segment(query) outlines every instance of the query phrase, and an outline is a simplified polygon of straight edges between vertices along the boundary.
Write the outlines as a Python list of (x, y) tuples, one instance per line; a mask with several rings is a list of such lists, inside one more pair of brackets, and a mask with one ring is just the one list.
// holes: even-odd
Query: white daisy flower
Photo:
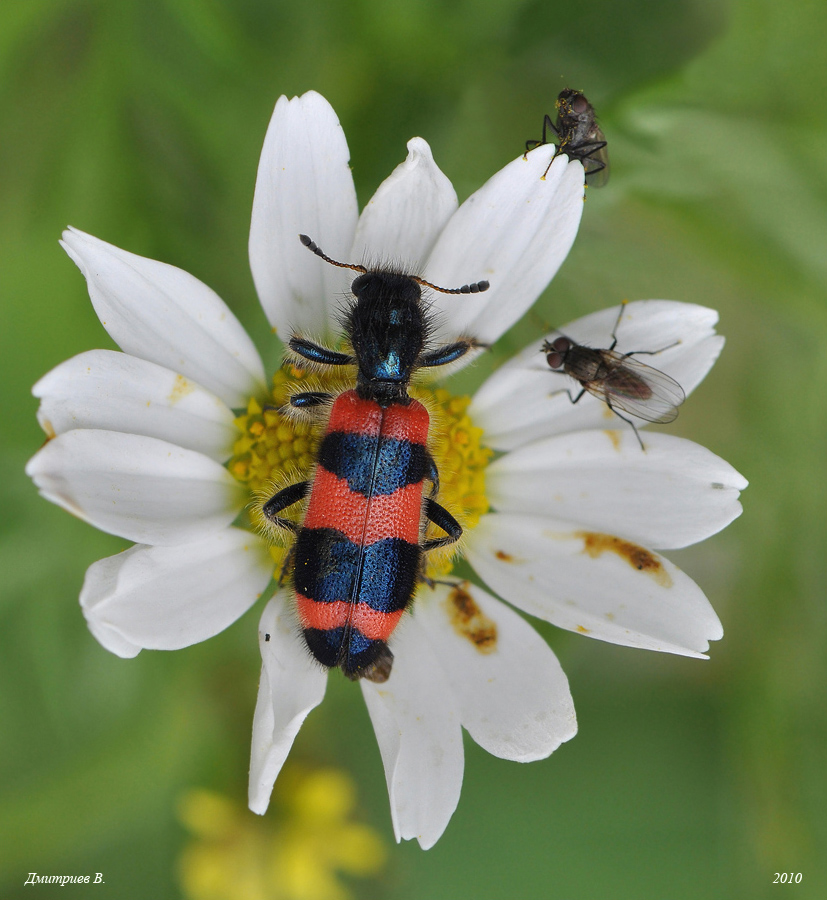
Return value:
[[(85, 276), (96, 313), (123, 352), (89, 351), (63, 363), (34, 385), (40, 423), (51, 439), (26, 467), (43, 496), (103, 530), (136, 542), (131, 549), (90, 566), (79, 598), (90, 629), (104, 647), (125, 658), (146, 649), (177, 649), (205, 639), (226, 628), (258, 599), (279, 571), (283, 553), (251, 529), (245, 510), (272, 483), (311, 469), (317, 429), (278, 413), (301, 371), (282, 368), (269, 386), (258, 351), (230, 310), (208, 287), (179, 269), (129, 253), (71, 228), (62, 243)], [(432, 449), (441, 474), (440, 500), (464, 525), (464, 552), (488, 587), (514, 606), (560, 626), (613, 642), (700, 657), (722, 630), (700, 588), (651, 549), (685, 546), (718, 531), (741, 512), (736, 495), (747, 483), (727, 464), (696, 444), (664, 434), (646, 434), (645, 453), (626, 424), (606, 420), (604, 406), (589, 396), (573, 407), (542, 358), (539, 341), (488, 379), (472, 402), (440, 388), (415, 388), (432, 410)], [(337, 310), (353, 276), (322, 262), (299, 243), (298, 233), (309, 234), (329, 255), (342, 261), (389, 260), (448, 288), (485, 278), (492, 286), (486, 294), (428, 298), (435, 311), (435, 343), (469, 335), (491, 344), (530, 307), (569, 253), (582, 213), (584, 177), (581, 163), (557, 157), (548, 145), (510, 163), (461, 206), (422, 138), (410, 141), (406, 158), (358, 215), (345, 138), (334, 111), (314, 92), (277, 103), (261, 157), (252, 216), (249, 254), (256, 288), (271, 325), (285, 340), (294, 332), (330, 339), (338, 335)], [(425, 849), (439, 838), (457, 805), (463, 774), (462, 726), (487, 751), (522, 762), (544, 758), (576, 733), (576, 720), (567, 680), (551, 650), (516, 612), (482, 587), (464, 582), (423, 587), (392, 639), (394, 665), (388, 682), (360, 682), (384, 761), (396, 839), (416, 837)], [(278, 589), (263, 611), (259, 636), (263, 667), (253, 728), (249, 807), (264, 813), (276, 778), (306, 715), (322, 700), (328, 676), (303, 645), (289, 591)], [(658, 357), (658, 365), (690, 390), (704, 377), (721, 348), (712, 311), (686, 304), (652, 301), (629, 305), (620, 334), (626, 350), (681, 342)], [(604, 346), (617, 312), (610, 310), (564, 328), (576, 340)], [(437, 558), (431, 574), (449, 573), (451, 561)]]

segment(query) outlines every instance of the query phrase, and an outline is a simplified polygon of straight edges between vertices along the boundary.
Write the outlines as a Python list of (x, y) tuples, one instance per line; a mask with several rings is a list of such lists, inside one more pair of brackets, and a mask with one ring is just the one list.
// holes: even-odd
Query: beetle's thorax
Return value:
[(354, 281), (352, 289), (358, 300), (348, 316), (347, 331), (358, 363), (357, 392), (365, 399), (373, 399), (382, 405), (407, 401), (407, 386), (425, 343), (426, 331), (426, 320), (421, 304), (421, 294), (419, 286), (407, 276), (381, 272), (362, 275)]

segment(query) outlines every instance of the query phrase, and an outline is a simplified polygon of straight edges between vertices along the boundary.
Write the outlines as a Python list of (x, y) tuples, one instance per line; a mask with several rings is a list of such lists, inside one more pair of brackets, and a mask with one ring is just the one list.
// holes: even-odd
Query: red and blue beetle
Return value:
[[(348, 678), (385, 682), (391, 673), (393, 656), (387, 642), (413, 597), (418, 582), (423, 579), (423, 553), (459, 540), (463, 530), (454, 517), (435, 500), (439, 487), (438, 470), (426, 446), (430, 419), (425, 407), (407, 394), (413, 371), (449, 364), (481, 344), (469, 338), (428, 350), (429, 320), (422, 302), (421, 286), (451, 294), (484, 292), (490, 286), (484, 281), (454, 289), (442, 289), (414, 275), (333, 261), (306, 235), (300, 235), (301, 242), (328, 263), (360, 272), (350, 287), (356, 299), (346, 314), (344, 326), (353, 353), (338, 352), (293, 335), (288, 344), (295, 355), (320, 366), (357, 366), (356, 387), (336, 396), (323, 392), (294, 393), (289, 402), (294, 409), (308, 409), (332, 403), (327, 427), (318, 450), (314, 478), (281, 489), (262, 506), (267, 520), (297, 534), (287, 565), (291, 565), (299, 620), (310, 651), (324, 667), (340, 667)], [(301, 526), (278, 515), (286, 508), (305, 499), (310, 494), (307, 510)], [(443, 537), (422, 539), (422, 515), (445, 533)], [(429, 495), (423, 499), (425, 481), (432, 483)]]

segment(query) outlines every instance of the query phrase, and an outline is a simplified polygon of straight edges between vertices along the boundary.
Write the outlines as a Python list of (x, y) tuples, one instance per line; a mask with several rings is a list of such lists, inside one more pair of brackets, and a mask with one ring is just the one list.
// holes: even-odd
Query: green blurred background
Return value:
[[(827, 433), (827, 7), (822, 1), (592, 0), (434, 0), (396, 5), (379, 0), (280, 3), (274, 0), (7, 0), (0, 7), (0, 242), (3, 478), (0, 556), (0, 897), (54, 896), (56, 885), (24, 886), (27, 874), (104, 874), (105, 885), (60, 888), (60, 897), (182, 897), (174, 871), (187, 837), (174, 812), (182, 791), (203, 785), (243, 803), (258, 672), (257, 607), (217, 639), (173, 654), (145, 652), (128, 662), (106, 653), (88, 633), (76, 601), (87, 565), (126, 546), (38, 498), (22, 467), (43, 441), (29, 388), (46, 370), (84, 349), (113, 346), (94, 316), (82, 278), (56, 242), (69, 223), (120, 246), (183, 267), (216, 289), (247, 325), (272, 369), (279, 355), (257, 303), (246, 259), (250, 209), (260, 145), (276, 98), (316, 88), (331, 101), (345, 127), (361, 202), (403, 157), (407, 138), (423, 135), (463, 199), (540, 133), (542, 117), (565, 85), (584, 90), (597, 107), (611, 150), (612, 177), (606, 189), (590, 191), (574, 250), (536, 309), (497, 347), (502, 357), (538, 336), (541, 322), (559, 323), (626, 298), (674, 298), (717, 307), (728, 344), (719, 364), (683, 410), (673, 432), (705, 444), (750, 478), (743, 518), (703, 545), (670, 556), (705, 588), (727, 631), (706, 662), (619, 648), (541, 627), (568, 672), (579, 718), (580, 734), (548, 760), (523, 766), (491, 758), (469, 741), (462, 801), (445, 835), (432, 851), (393, 846), (381, 762), (358, 689), (334, 676), (325, 703), (309, 718), (293, 752), (306, 766), (339, 766), (355, 779), (359, 818), (389, 841), (388, 865), (376, 878), (354, 884), (359, 897), (441, 898), (742, 898), (827, 896), (825, 500)], [(772, 885), (776, 872), (803, 873), (799, 885)], [(490, 362), (460, 378), (471, 390)]]

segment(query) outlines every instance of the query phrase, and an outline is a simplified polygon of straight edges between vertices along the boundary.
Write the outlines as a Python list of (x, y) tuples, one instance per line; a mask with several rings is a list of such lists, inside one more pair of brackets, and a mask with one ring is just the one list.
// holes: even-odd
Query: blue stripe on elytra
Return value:
[(324, 438), (318, 451), (318, 461), (326, 470), (339, 477), (346, 479), (351, 490), (364, 495), (388, 495), (408, 485), (422, 482), (428, 471), (428, 453), (422, 444), (394, 438), (361, 435), (348, 432), (330, 432)]
[(421, 552), (420, 546), (397, 538), (386, 538), (364, 547), (362, 581), (359, 600), (375, 610), (387, 613), (395, 612), (407, 606), (414, 592), (418, 577)]
[(350, 654), (357, 654), (365, 651), (372, 645), (373, 640), (368, 638), (357, 629), (344, 626), (326, 630), (310, 628), (304, 629), (305, 635), (309, 634), (314, 637), (316, 646), (322, 649), (327, 657), (332, 659), (329, 665), (336, 665), (338, 657), (347, 631), (349, 635), (349, 644)]
[(309, 628), (303, 630), (304, 637), (312, 653), (322, 664), (332, 668), (340, 664), (349, 676), (373, 663), (387, 645), (381, 640), (368, 638), (356, 628), (339, 627), (334, 629), (324, 630)]
[[(406, 608), (413, 594), (419, 571), (421, 547), (398, 538), (386, 538), (363, 547), (352, 542), (340, 532), (330, 528), (300, 529), (295, 546), (294, 584), (296, 591), (303, 596), (318, 602), (364, 602), (373, 609), (386, 614)], [(358, 596), (354, 596), (360, 557), (362, 561), (362, 577)]]

